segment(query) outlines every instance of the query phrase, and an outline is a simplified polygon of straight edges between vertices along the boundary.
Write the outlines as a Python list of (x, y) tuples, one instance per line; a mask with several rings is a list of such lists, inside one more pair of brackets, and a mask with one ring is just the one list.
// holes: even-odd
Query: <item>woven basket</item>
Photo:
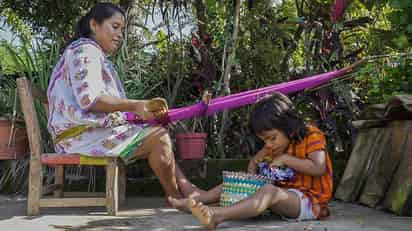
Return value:
[(260, 175), (251, 174), (243, 172), (239, 172), (223, 171), (223, 178), (222, 191), (220, 199), (220, 206), (223, 207), (229, 206), (241, 200), (254, 194), (259, 188), (268, 183), (272, 183), (270, 179)]

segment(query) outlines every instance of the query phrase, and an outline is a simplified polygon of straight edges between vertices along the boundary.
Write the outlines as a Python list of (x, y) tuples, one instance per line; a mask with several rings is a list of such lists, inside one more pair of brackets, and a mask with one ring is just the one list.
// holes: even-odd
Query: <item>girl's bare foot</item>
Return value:
[(181, 199), (174, 198), (170, 196), (166, 199), (168, 199), (168, 201), (171, 205), (174, 208), (184, 212), (190, 212), (190, 202), (188, 198), (179, 198)]
[(188, 202), (189, 200), (188, 204), (192, 213), (200, 222), (205, 227), (210, 230), (214, 230), (216, 228), (217, 224), (215, 220), (213, 210), (207, 206), (202, 204), (201, 202), (197, 202), (189, 197)]

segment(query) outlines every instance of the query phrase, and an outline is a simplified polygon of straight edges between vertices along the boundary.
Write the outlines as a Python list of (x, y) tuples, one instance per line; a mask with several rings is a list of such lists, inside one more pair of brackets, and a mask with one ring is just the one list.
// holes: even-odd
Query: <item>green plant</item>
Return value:
[(4, 76), (3, 75), (0, 79), (0, 117), (10, 119), (12, 119), (14, 113), (13, 112), (17, 110), (17, 98), (16, 85), (14, 79)]
[[(59, 46), (51, 41), (46, 39), (42, 40), (38, 39), (33, 41), (28, 41), (22, 38), (22, 44), (18, 46), (14, 45), (9, 42), (3, 41), (1, 45), (8, 51), (8, 55), (13, 64), (14, 70), (12, 70), (15, 76), (28, 78), (32, 83), (35, 86), (45, 92), (48, 86), (49, 79), (51, 75), (54, 66), (57, 62), (59, 57)], [(43, 140), (49, 142), (44, 142), (45, 146), (44, 145), (45, 150), (52, 150), (52, 143), (47, 131), (47, 116), (43, 106), (39, 102), (35, 102), (36, 111), (37, 111), (40, 124), (42, 130)], [(6, 101), (4, 105), (16, 105), (16, 84), (14, 78), (7, 78), (4, 82), (8, 83), (2, 86), (7, 86), (6, 90), (8, 98), (0, 99)], [(19, 105), (14, 108), (18, 110), (13, 116), (18, 118), (22, 118)], [(9, 110), (10, 106), (8, 106), (2, 111)]]
[(383, 103), (387, 101), (391, 97), (398, 94), (412, 94), (412, 76), (410, 69), (412, 66), (412, 57), (401, 57), (399, 58), (389, 58), (370, 63), (361, 68), (357, 77), (356, 78), (357, 82), (355, 89), (362, 99), (368, 104)]

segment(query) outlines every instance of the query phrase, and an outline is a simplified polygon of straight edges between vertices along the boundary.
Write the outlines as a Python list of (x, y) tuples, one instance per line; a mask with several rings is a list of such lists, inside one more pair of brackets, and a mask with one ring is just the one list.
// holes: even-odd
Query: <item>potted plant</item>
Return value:
[[(202, 123), (202, 118), (197, 117), (190, 120), (177, 123), (184, 129), (184, 133), (176, 133), (176, 143), (177, 151), (179, 154), (180, 159), (200, 159), (204, 158), (206, 146), (206, 139), (207, 135), (204, 131), (204, 127)], [(202, 98), (203, 102), (208, 104), (211, 98), (211, 94), (205, 91)], [(199, 127), (200, 132), (195, 132)], [(188, 126), (184, 123), (189, 123)], [(188, 127), (192, 127), (189, 130)]]
[[(191, 124), (191, 129), (188, 129), (184, 122), (179, 122), (180, 126), (184, 128), (185, 132), (179, 133), (176, 134), (176, 145), (178, 154), (180, 159), (200, 159), (204, 158), (205, 153), (206, 141), (207, 133), (203, 132), (203, 128), (201, 118), (195, 118), (190, 120)], [(200, 126), (202, 132), (195, 132), (197, 126)]]
[(27, 135), (23, 120), (19, 117), (20, 113), (18, 113), (18, 106), (17, 91), (15, 85), (14, 79), (8, 79), (3, 76), (0, 82), (0, 160), (21, 159), (28, 153), (29, 144)]

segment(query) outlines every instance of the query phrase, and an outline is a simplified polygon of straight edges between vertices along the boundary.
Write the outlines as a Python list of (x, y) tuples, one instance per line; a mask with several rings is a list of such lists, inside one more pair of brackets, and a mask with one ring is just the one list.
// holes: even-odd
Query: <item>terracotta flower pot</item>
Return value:
[(205, 148), (206, 144), (205, 140), (208, 134), (204, 133), (179, 133), (181, 134), (176, 134), (176, 143), (177, 149), (180, 159), (200, 159), (204, 158), (205, 152)]
[(29, 152), (29, 146), (27, 134), (25, 129), (18, 127), (14, 126), (14, 134), (12, 134), (10, 145), (9, 144), (10, 134), (12, 126), (12, 122), (9, 120), (0, 118), (0, 160), (21, 159)]

